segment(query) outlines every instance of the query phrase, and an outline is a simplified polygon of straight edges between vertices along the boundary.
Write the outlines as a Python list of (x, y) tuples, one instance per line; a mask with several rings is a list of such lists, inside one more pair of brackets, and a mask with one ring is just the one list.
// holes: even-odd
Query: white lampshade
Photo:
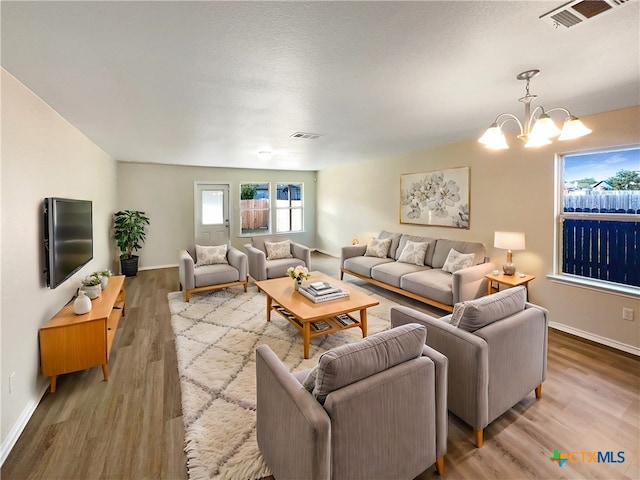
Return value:
[(576, 117), (570, 115), (565, 121), (563, 125), (562, 132), (557, 140), (567, 140), (581, 137), (589, 134), (593, 131), (588, 128)]
[(486, 148), (493, 149), (507, 149), (509, 148), (504, 135), (501, 130), (501, 127), (495, 123), (492, 124), (478, 140), (480, 143), (484, 144)]
[(557, 136), (561, 134), (561, 130), (557, 127), (553, 120), (545, 113), (540, 116), (535, 122), (531, 131), (530, 136), (537, 137), (543, 137), (549, 139)]
[(536, 136), (532, 134), (530, 134), (527, 138), (527, 140), (525, 144), (525, 148), (537, 147), (547, 145), (552, 143), (550, 139), (546, 137), (542, 136)]
[(509, 250), (525, 250), (525, 234), (521, 232), (509, 232), (495, 231), (494, 234), (494, 247), (497, 248)]

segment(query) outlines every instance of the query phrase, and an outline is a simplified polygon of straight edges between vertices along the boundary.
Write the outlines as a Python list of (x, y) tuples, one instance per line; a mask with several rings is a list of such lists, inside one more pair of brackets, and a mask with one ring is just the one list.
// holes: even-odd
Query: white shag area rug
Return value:
[[(256, 438), (256, 415), (255, 348), (261, 344), (267, 344), (291, 371), (311, 368), (325, 350), (361, 339), (361, 329), (355, 328), (311, 339), (309, 360), (303, 360), (302, 334), (275, 311), (270, 322), (266, 321), (266, 297), (251, 286), (246, 294), (240, 286), (216, 291), (191, 295), (191, 303), (184, 302), (184, 292), (173, 292), (168, 294), (171, 322), (175, 337), (182, 398), (182, 408), (185, 427), (185, 448), (190, 479), (234, 479), (239, 480), (258, 479), (271, 474), (259, 451)], [(389, 310), (395, 303), (383, 297), (372, 294), (381, 304), (368, 310), (368, 336), (390, 328)]]

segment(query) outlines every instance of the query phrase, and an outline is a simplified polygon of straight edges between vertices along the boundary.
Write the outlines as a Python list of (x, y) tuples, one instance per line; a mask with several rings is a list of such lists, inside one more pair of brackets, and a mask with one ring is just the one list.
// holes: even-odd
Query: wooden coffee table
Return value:
[[(309, 358), (309, 343), (312, 338), (351, 328), (358, 327), (362, 330), (362, 336), (367, 337), (367, 308), (375, 306), (380, 303), (368, 295), (360, 292), (333, 278), (318, 272), (310, 272), (311, 277), (305, 282), (309, 283), (323, 281), (350, 292), (348, 297), (328, 301), (320, 303), (315, 303), (294, 290), (294, 281), (288, 277), (259, 281), (255, 285), (266, 294), (266, 315), (267, 321), (271, 321), (271, 313), (274, 309), (279, 313), (301, 332), (303, 337), (303, 353), (305, 359)], [(330, 325), (329, 329), (322, 331), (314, 331), (311, 326), (311, 322), (323, 320)], [(336, 315), (346, 314), (355, 322), (351, 325), (345, 327), (337, 320)], [(359, 311), (359, 318), (355, 318), (351, 313)], [(279, 309), (284, 309), (292, 315), (286, 315)]]

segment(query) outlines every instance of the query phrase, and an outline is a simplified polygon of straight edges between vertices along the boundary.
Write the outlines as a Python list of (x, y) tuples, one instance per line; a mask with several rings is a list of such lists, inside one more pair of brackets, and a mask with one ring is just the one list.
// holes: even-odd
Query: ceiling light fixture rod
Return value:
[[(580, 120), (563, 107), (555, 107), (545, 111), (541, 105), (531, 111), (531, 102), (538, 96), (530, 93), (530, 80), (541, 72), (535, 68), (521, 73), (516, 76), (517, 80), (526, 80), (525, 95), (518, 100), (524, 104), (524, 124), (514, 115), (510, 113), (502, 113), (497, 116), (494, 122), (478, 141), (491, 149), (509, 149), (502, 128), (508, 121), (512, 120), (516, 122), (520, 130), (519, 138), (525, 142), (525, 147), (532, 147), (550, 144), (551, 138), (559, 136), (558, 140), (564, 140), (576, 138), (589, 134), (591, 130), (584, 126)], [(562, 130), (558, 128), (548, 114), (555, 111), (562, 111), (566, 115)]]

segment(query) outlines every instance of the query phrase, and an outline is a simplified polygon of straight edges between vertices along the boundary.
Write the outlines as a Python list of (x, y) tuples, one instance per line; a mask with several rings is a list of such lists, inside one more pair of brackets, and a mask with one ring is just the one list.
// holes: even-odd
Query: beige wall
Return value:
[[(109, 233), (116, 198), (115, 161), (111, 158), (3, 69), (1, 80), (2, 118), (1, 213), (2, 217), (0, 294), (1, 302), (1, 435), (3, 460), (38, 403), (48, 381), (39, 374), (38, 329), (73, 297), (82, 277), (93, 271), (107, 267), (113, 255)], [(42, 207), (43, 198), (51, 196), (93, 200), (94, 259), (72, 278), (53, 290), (46, 287), (42, 275), (44, 264), (43, 256)], [(8, 377), (15, 372), (10, 393)]]
[[(554, 272), (554, 179), (556, 154), (637, 143), (640, 139), (640, 109), (636, 107), (582, 118), (593, 130), (593, 134), (573, 141), (559, 142), (537, 149), (525, 149), (518, 139), (509, 139), (511, 149), (504, 151), (488, 151), (474, 140), (409, 153), (359, 164), (322, 170), (318, 174), (317, 249), (339, 257), (341, 246), (349, 244), (354, 236), (364, 243), (382, 229), (394, 231), (484, 242), (492, 260), (499, 265), (505, 261), (505, 251), (493, 249), (493, 233), (497, 230), (526, 232), (526, 251), (513, 253), (517, 269), (537, 276), (530, 286), (530, 300), (550, 309), (550, 320), (559, 328), (640, 354), (640, 300), (633, 298), (552, 282), (545, 276)], [(444, 169), (461, 166), (470, 166), (470, 230), (399, 224), (400, 174)], [(635, 321), (631, 322), (621, 319), (622, 307), (633, 308)]]
[(313, 244), (315, 237), (315, 223), (314, 214), (316, 205), (315, 172), (262, 170), (172, 166), (118, 162), (118, 209), (131, 209), (145, 211), (150, 218), (145, 246), (138, 252), (140, 268), (152, 268), (160, 266), (177, 265), (177, 249), (194, 244), (194, 182), (230, 183), (231, 225), (231, 245), (244, 251), (243, 245), (250, 242), (249, 238), (239, 236), (239, 183), (270, 182), (302, 182), (304, 186), (304, 232), (283, 236), (307, 245)]

